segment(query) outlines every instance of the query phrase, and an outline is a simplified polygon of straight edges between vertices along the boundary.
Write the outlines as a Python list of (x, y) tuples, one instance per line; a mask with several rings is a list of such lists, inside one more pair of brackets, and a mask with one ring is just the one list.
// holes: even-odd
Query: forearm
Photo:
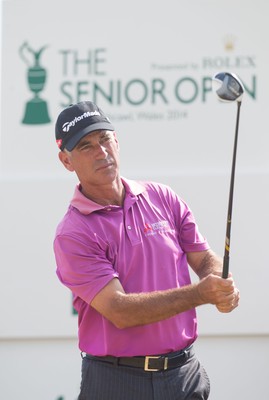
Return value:
[(212, 274), (220, 276), (222, 275), (222, 270), (223, 262), (221, 258), (211, 250), (207, 250), (209, 251), (204, 252), (203, 257), (200, 257), (198, 253), (197, 254), (193, 253), (188, 254), (188, 261), (192, 268), (196, 273), (199, 277), (201, 279), (209, 275), (210, 274)]
[(177, 288), (160, 291), (156, 291), (144, 293), (126, 293), (123, 288), (119, 280), (115, 278), (110, 281), (95, 297), (91, 302), (91, 306), (120, 329), (125, 328), (153, 323), (170, 318), (178, 314), (206, 303), (206, 299), (202, 297), (199, 288), (202, 282)]
[(159, 291), (148, 293), (130, 294), (118, 293), (109, 313), (109, 317), (118, 328), (124, 328), (148, 324), (160, 321), (174, 316), (175, 315), (196, 307), (205, 303), (200, 296), (196, 283), (180, 288), (163, 291)]

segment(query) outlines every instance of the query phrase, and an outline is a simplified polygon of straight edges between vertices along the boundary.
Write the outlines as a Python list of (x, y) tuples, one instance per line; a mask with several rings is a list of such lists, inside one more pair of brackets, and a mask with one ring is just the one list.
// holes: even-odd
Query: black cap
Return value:
[(109, 130), (114, 131), (114, 128), (110, 121), (99, 107), (95, 103), (88, 101), (84, 101), (69, 106), (60, 113), (56, 122), (55, 130), (56, 142), (58, 146), (61, 150), (67, 149), (68, 151), (72, 151), (77, 144), (81, 139), (81, 138), (90, 133), (97, 130)]

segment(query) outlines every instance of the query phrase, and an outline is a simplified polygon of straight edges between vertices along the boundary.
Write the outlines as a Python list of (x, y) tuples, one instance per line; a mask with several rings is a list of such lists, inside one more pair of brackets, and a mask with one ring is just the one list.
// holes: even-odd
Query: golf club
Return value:
[(237, 102), (237, 110), (236, 125), (234, 143), (232, 165), (231, 175), (230, 182), (230, 187), (228, 209), (226, 229), (225, 248), (224, 252), (223, 265), (222, 277), (227, 279), (229, 272), (229, 260), (230, 248), (231, 232), (232, 214), (233, 202), (234, 184), (236, 161), (237, 150), (238, 134), (239, 120), (240, 116), (240, 110), (242, 99), (244, 92), (244, 87), (241, 81), (235, 74), (227, 72), (221, 72), (214, 75), (212, 79), (212, 88), (216, 90), (216, 93), (219, 99), (224, 102)]

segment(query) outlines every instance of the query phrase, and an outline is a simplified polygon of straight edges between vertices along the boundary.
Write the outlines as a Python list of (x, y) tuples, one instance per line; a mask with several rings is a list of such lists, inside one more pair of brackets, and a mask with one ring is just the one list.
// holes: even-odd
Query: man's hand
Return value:
[(215, 305), (220, 312), (226, 313), (230, 312), (238, 306), (240, 297), (239, 290), (235, 286), (231, 273), (228, 279), (224, 279), (219, 276), (213, 274), (209, 274), (198, 283), (197, 287), (199, 295), (204, 303), (210, 303)]

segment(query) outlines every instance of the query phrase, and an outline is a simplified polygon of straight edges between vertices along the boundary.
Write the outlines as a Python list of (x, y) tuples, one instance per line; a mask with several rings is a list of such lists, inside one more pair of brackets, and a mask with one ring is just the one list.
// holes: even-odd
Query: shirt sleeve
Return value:
[(200, 233), (199, 228), (195, 220), (195, 218), (191, 210), (185, 202), (181, 198), (180, 201), (181, 217), (179, 225), (179, 238), (180, 244), (182, 248), (185, 252), (192, 252), (199, 251), (208, 250), (210, 247), (205, 237)]
[(54, 249), (57, 267), (56, 272), (61, 282), (71, 290), (74, 295), (78, 296), (87, 303), (90, 304), (95, 295), (114, 278), (119, 276), (108, 259), (103, 249), (94, 242), (83, 243), (80, 239), (70, 235), (57, 235), (54, 242)]
[(181, 247), (184, 252), (191, 252), (208, 250), (210, 248), (209, 244), (204, 236), (200, 232), (193, 213), (187, 203), (181, 198), (170, 188), (166, 186), (166, 198), (169, 204), (169, 206), (174, 217), (176, 226), (178, 231), (178, 240)]

